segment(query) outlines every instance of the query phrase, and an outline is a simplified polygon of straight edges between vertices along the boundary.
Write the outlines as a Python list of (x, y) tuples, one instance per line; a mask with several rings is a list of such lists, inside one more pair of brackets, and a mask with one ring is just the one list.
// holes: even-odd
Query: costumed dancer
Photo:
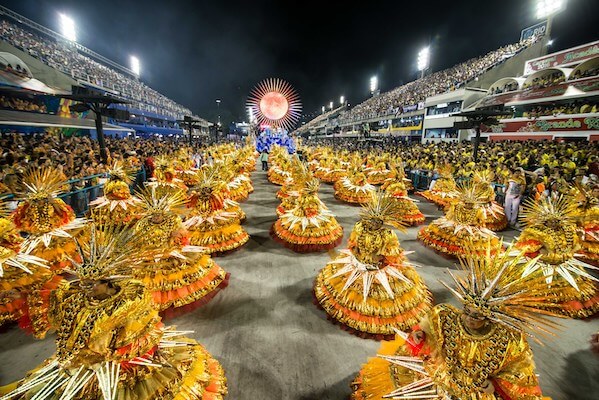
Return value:
[(363, 171), (363, 167), (358, 159), (354, 159), (347, 175), (335, 182), (334, 187), (335, 192), (334, 195), (336, 199), (352, 204), (364, 204), (369, 202), (372, 194), (376, 191), (375, 187), (367, 182), (366, 176)]
[(343, 237), (343, 228), (335, 219), (334, 215), (318, 197), (318, 191), (319, 183), (317, 179), (312, 178), (306, 182), (295, 207), (282, 214), (273, 225), (271, 229), (271, 236), (286, 247), (297, 252), (311, 252), (329, 250), (339, 245)]
[(122, 163), (116, 161), (108, 172), (110, 177), (104, 186), (104, 196), (98, 198), (90, 203), (90, 217), (95, 223), (100, 225), (107, 224), (118, 225), (122, 226), (131, 225), (136, 222), (139, 209), (138, 205), (140, 201), (137, 197), (131, 195), (130, 191), (131, 177), (131, 171), (125, 168)]
[(451, 166), (447, 164), (437, 169), (439, 175), (437, 179), (432, 181), (429, 187), (429, 189), (419, 193), (422, 196), (438, 205), (439, 207), (444, 208), (448, 207), (452, 200), (452, 194), (454, 194), (456, 189), (456, 183), (453, 177)]
[[(520, 271), (522, 256), (511, 258), (507, 254), (492, 256), (501, 252), (501, 247), (485, 251), (486, 256), (462, 259), (461, 263), (465, 277), (461, 278), (448, 271), (455, 282), (455, 288), (447, 287), (463, 305), (462, 311), (449, 304), (437, 304), (413, 329), (411, 334), (399, 332), (395, 340), (382, 343), (376, 358), (372, 358), (365, 364), (352, 384), (352, 400), (414, 399), (523, 400), (539, 400), (543, 398), (536, 374), (533, 356), (526, 337), (532, 331), (538, 333), (538, 341), (556, 326), (546, 315), (552, 315), (539, 306), (552, 301), (546, 296), (542, 279), (523, 278)], [(525, 261), (527, 265), (533, 265), (534, 260)]]
[(470, 183), (462, 183), (455, 192), (448, 194), (453, 199), (445, 215), (433, 221), (418, 232), (418, 237), (426, 245), (444, 254), (451, 256), (465, 256), (470, 249), (466, 245), (472, 240), (474, 251), (480, 253), (484, 251), (486, 242), (491, 239), (494, 249), (499, 240), (495, 233), (485, 227), (485, 201), (481, 199), (479, 187)]
[[(156, 158), (154, 175), (145, 185), (156, 188), (158, 196), (171, 192), (177, 192), (181, 190), (187, 190), (188, 187), (185, 184), (182, 179), (177, 178), (177, 173), (173, 166), (171, 161), (165, 156), (160, 156)], [(192, 178), (191, 181), (192, 181), (197, 178)]]
[(289, 156), (287, 152), (283, 147), (273, 146), (273, 150), (269, 157), (269, 164), (271, 165), (267, 172), (267, 177), (270, 182), (277, 185), (283, 185), (286, 180), (290, 175), (289, 168)]
[(493, 231), (501, 231), (507, 227), (508, 223), (503, 207), (495, 201), (495, 191), (492, 184), (494, 177), (493, 173), (487, 170), (479, 170), (474, 173), (473, 181), (475, 185), (479, 186), (481, 199), (484, 203), (483, 207), (485, 218), (485, 227)]
[(137, 265), (152, 253), (141, 251), (136, 238), (128, 231), (97, 231), (93, 228), (90, 242), (82, 252), (83, 262), (74, 267), (78, 279), (64, 283), (52, 293), (50, 315), (53, 327), (57, 333), (55, 354), (45, 361), (22, 380), (2, 389), (5, 394), (1, 399), (76, 400), (98, 399), (149, 400), (220, 400), (227, 394), (226, 379), (221, 365), (197, 342), (184, 336), (187, 332), (178, 331), (171, 327), (164, 327), (152, 302), (152, 296), (142, 282), (124, 277), (131, 274), (131, 267)]
[(517, 239), (516, 247), (525, 252), (528, 257), (539, 257), (539, 261), (535, 264), (533, 268), (523, 269), (523, 275), (530, 275), (541, 276), (545, 278), (548, 291), (552, 293), (553, 304), (549, 306), (553, 312), (559, 313), (572, 318), (585, 318), (599, 312), (599, 295), (597, 283), (599, 280), (586, 270), (592, 269), (599, 270), (598, 268), (574, 258), (581, 247), (576, 225), (576, 204), (571, 197), (561, 196), (557, 198), (546, 198), (536, 202), (531, 199), (525, 202), (520, 215), (521, 222), (525, 227)]
[(304, 187), (306, 181), (310, 179), (311, 176), (306, 166), (296, 157), (292, 161), (291, 177), (287, 179), (285, 183), (277, 193), (277, 197), (282, 200), (276, 211), (279, 217), (289, 210), (293, 209), (296, 205), (301, 192)]
[(577, 257), (581, 260), (593, 265), (599, 268), (599, 185), (595, 185), (591, 188), (579, 185), (573, 190), (573, 195), (577, 205), (577, 222), (581, 248)]
[(417, 225), (423, 223), (425, 220), (425, 216), (419, 209), (414, 200), (409, 197), (405, 182), (402, 176), (393, 165), (391, 171), (392, 171), (394, 178), (388, 178), (383, 186), (385, 191), (397, 204), (399, 211), (398, 213), (400, 221), (409, 225)]
[(163, 253), (155, 255), (139, 268), (134, 269), (134, 277), (143, 282), (151, 293), (154, 302), (161, 312), (169, 308), (179, 308), (186, 305), (185, 309), (202, 305), (206, 303), (228, 284), (228, 274), (209, 257), (201, 247), (189, 245), (189, 233), (184, 229), (180, 215), (185, 212), (186, 194), (182, 192), (166, 194), (162, 197), (157, 197), (155, 189), (147, 187), (140, 195), (142, 202), (141, 207), (142, 211), (141, 218), (135, 226), (143, 246), (155, 249), (164, 249)]
[(224, 187), (225, 183), (218, 178), (218, 167), (211, 167), (205, 166), (199, 172), (199, 183), (191, 189), (187, 206), (191, 209), (190, 215), (183, 224), (190, 232), (190, 245), (205, 247), (208, 254), (220, 255), (240, 247), (249, 240), (249, 236), (240, 224), (239, 215), (235, 212), (227, 211), (225, 207)]
[(384, 181), (392, 176), (391, 170), (387, 168), (387, 163), (388, 159), (387, 155), (382, 157), (373, 157), (373, 161), (371, 166), (367, 170), (367, 182), (373, 185), (381, 185)]
[(50, 271), (45, 260), (27, 253), (23, 245), (25, 239), (20, 236), (13, 223), (8, 217), (9, 212), (3, 199), (0, 199), (0, 326), (6, 323), (18, 321), (23, 316), (26, 305), (26, 292), (32, 290), (49, 289), (57, 286), (61, 278)]
[[(22, 189), (16, 192), (20, 203), (12, 215), (12, 220), (17, 230), (26, 235), (26, 241), (22, 245), (27, 253), (46, 260), (52, 272), (56, 274), (61, 274), (65, 268), (69, 268), (78, 256), (76, 240), (82, 240), (86, 234), (84, 228), (87, 221), (81, 218), (76, 218), (73, 209), (57, 196), (68, 189), (65, 176), (59, 171), (53, 168), (27, 169), (22, 179)], [(29, 290), (27, 294), (27, 307), (19, 323), (21, 327), (32, 332), (35, 337), (42, 337), (47, 329), (47, 299), (45, 295), (46, 291), (36, 290)], [(52, 278), (52, 283), (59, 278)]]
[(321, 181), (329, 184), (333, 184), (343, 177), (346, 173), (345, 169), (338, 155), (333, 154), (330, 163), (330, 167), (327, 173), (322, 176)]
[(355, 224), (350, 236), (347, 249), (341, 251), (339, 255), (325, 266), (317, 275), (314, 286), (314, 294), (319, 304), (332, 320), (351, 332), (364, 337), (372, 337), (380, 340), (393, 338), (396, 329), (408, 330), (417, 323), (431, 308), (431, 294), (418, 274), (410, 264), (393, 228), (404, 230), (404, 226), (400, 221), (402, 209), (395, 200), (380, 192), (373, 195), (371, 201), (364, 206), (359, 221)]

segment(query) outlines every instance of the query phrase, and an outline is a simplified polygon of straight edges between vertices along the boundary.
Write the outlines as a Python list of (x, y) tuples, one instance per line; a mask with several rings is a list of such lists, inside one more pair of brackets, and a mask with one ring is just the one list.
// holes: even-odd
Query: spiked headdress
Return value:
[(516, 330), (522, 331), (533, 337), (533, 333), (541, 336), (550, 334), (558, 325), (547, 317), (556, 315), (544, 309), (544, 305), (551, 303), (551, 295), (543, 277), (522, 276), (522, 270), (527, 268), (536, 263), (538, 259), (528, 259), (521, 253), (515, 253), (511, 248), (502, 253), (501, 243), (493, 245), (488, 241), (485, 256), (472, 256), (460, 258), (460, 267), (465, 276), (461, 277), (448, 270), (455, 284), (455, 289), (445, 283), (441, 282), (452, 294), (466, 306), (473, 308), (490, 320)]
[(522, 210), (519, 217), (520, 221), (526, 226), (528, 226), (551, 223), (568, 224), (575, 224), (575, 220), (577, 212), (575, 201), (570, 197), (561, 195), (557, 198), (544, 198), (536, 202), (532, 199), (528, 199), (524, 202)]
[(406, 225), (401, 220), (402, 211), (400, 205), (391, 197), (384, 192), (380, 190), (376, 192), (372, 192), (370, 201), (363, 206), (360, 212), (360, 220), (375, 226), (383, 226), (385, 225), (405, 231)]

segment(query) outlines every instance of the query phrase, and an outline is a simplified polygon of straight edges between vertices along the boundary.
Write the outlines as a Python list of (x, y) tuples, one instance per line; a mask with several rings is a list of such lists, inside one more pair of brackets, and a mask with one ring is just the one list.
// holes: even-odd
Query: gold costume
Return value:
[[(523, 278), (519, 272), (523, 257), (491, 256), (500, 252), (497, 246), (493, 252), (489, 247), (485, 258), (478, 257), (463, 259), (462, 264), (466, 278), (451, 277), (455, 280), (455, 289), (447, 287), (464, 305), (463, 311), (447, 304), (437, 305), (425, 316), (411, 334), (400, 332), (392, 342), (383, 342), (376, 358), (372, 358), (365, 364), (352, 384), (352, 400), (418, 399), (501, 400), (539, 400), (543, 398), (536, 375), (532, 354), (526, 339), (525, 330), (536, 329), (542, 333), (554, 328), (555, 324), (543, 315), (542, 305), (550, 301), (542, 290), (543, 282), (535, 278)], [(535, 261), (530, 261), (525, 264), (529, 266)]]
[(407, 260), (392, 227), (404, 228), (399, 222), (400, 211), (394, 200), (380, 193), (373, 196), (361, 215), (360, 221), (355, 224), (348, 242), (348, 247), (322, 269), (317, 276), (314, 285), (314, 294), (320, 305), (332, 320), (340, 324), (344, 328), (360, 336), (390, 339), (394, 334), (394, 329), (406, 330), (414, 326), (431, 307), (431, 295), (421, 278)]
[(486, 247), (486, 241), (491, 240), (495, 246), (499, 241), (494, 232), (485, 227), (485, 204), (476, 185), (462, 184), (450, 195), (453, 199), (445, 216), (432, 221), (428, 226), (422, 228), (418, 233), (418, 237), (426, 245), (444, 254), (451, 256), (466, 256), (470, 250), (480, 254)]
[(171, 308), (180, 308), (184, 306), (187, 309), (205, 304), (228, 284), (228, 274), (218, 265), (211, 258), (201, 247), (189, 245), (189, 233), (184, 229), (180, 215), (184, 212), (183, 207), (187, 197), (183, 192), (157, 197), (155, 190), (147, 189), (141, 194), (142, 202), (142, 217), (133, 228), (143, 237), (142, 244), (148, 248), (166, 249), (163, 253), (148, 260), (138, 268), (133, 269), (135, 278), (143, 282), (151, 293), (155, 305), (161, 311)]
[[(71, 267), (72, 261), (79, 259), (75, 240), (83, 240), (86, 234), (84, 228), (87, 221), (76, 217), (73, 209), (56, 196), (68, 189), (65, 176), (58, 170), (51, 168), (31, 169), (26, 172), (22, 180), (23, 188), (18, 194), (20, 202), (17, 208), (12, 215), (12, 221), (17, 229), (28, 236), (23, 246), (29, 254), (36, 256), (47, 261), (49, 267), (54, 274), (61, 274), (65, 268)], [(29, 287), (27, 295), (27, 306), (20, 321), (22, 327), (31, 331), (37, 337), (43, 337), (48, 328), (47, 314), (48, 300), (46, 293), (48, 289), (55, 286), (60, 277), (44, 276), (42, 286), (36, 285)]]
[(577, 204), (577, 215), (576, 219), (580, 240), (581, 249), (576, 257), (583, 261), (593, 265), (599, 267), (599, 198), (595, 196), (589, 188), (582, 186), (577, 186), (572, 193)]
[(408, 191), (404, 179), (397, 172), (397, 170), (393, 169), (395, 178), (391, 178), (386, 180), (383, 188), (387, 194), (393, 198), (400, 210), (399, 213), (399, 220), (410, 225), (416, 225), (425, 222), (425, 217), (419, 209), (415, 202), (410, 198), (408, 196)]
[(138, 206), (140, 201), (137, 197), (131, 195), (129, 187), (132, 181), (131, 176), (131, 171), (125, 168), (121, 163), (115, 162), (109, 171), (110, 178), (104, 186), (104, 196), (90, 202), (90, 218), (97, 224), (109, 224), (125, 226), (135, 224), (139, 210)]
[(436, 181), (432, 188), (419, 193), (422, 196), (438, 205), (439, 207), (444, 208), (449, 206), (455, 193), (457, 186), (452, 174), (452, 168), (450, 165), (446, 165), (438, 169), (440, 175)]
[(573, 318), (585, 318), (599, 312), (599, 293), (597, 289), (599, 280), (585, 270), (597, 268), (576, 259), (575, 256), (580, 249), (580, 240), (576, 225), (576, 205), (571, 198), (563, 196), (556, 199), (551, 198), (543, 199), (537, 203), (530, 201), (525, 203), (520, 218), (525, 227), (516, 242), (516, 247), (524, 252), (530, 257), (541, 257), (534, 270), (523, 270), (523, 274), (531, 274), (545, 277), (548, 288), (552, 289), (554, 303), (549, 306), (553, 312), (558, 312)]
[(56, 353), (21, 381), (0, 389), (8, 399), (31, 399), (35, 394), (39, 400), (71, 400), (110, 399), (137, 400), (220, 400), (227, 393), (226, 380), (221, 366), (200, 344), (173, 329), (164, 327), (152, 302), (152, 296), (140, 281), (120, 277), (132, 266), (151, 254), (139, 250), (136, 238), (127, 231), (92, 230), (92, 239), (83, 255), (84, 262), (75, 268), (80, 280), (64, 283), (51, 294), (50, 320), (57, 332)]
[(273, 225), (271, 229), (271, 236), (277, 241), (296, 252), (308, 252), (328, 250), (334, 248), (341, 242), (343, 235), (343, 229), (336, 220), (333, 214), (318, 197), (318, 181), (312, 178), (301, 192), (295, 207), (282, 214)]
[(352, 204), (365, 204), (369, 202), (372, 194), (376, 191), (375, 187), (367, 182), (367, 179), (362, 166), (356, 159), (349, 169), (347, 175), (335, 182), (334, 186), (335, 194), (334, 193), (336, 199)]
[(205, 166), (200, 170), (199, 184), (192, 188), (188, 204), (190, 215), (184, 222), (184, 227), (188, 229), (190, 234), (190, 245), (205, 247), (208, 254), (222, 254), (240, 247), (249, 240), (249, 234), (240, 226), (241, 210), (237, 203), (231, 201), (225, 197), (224, 182), (218, 178), (218, 170), (221, 166), (215, 165), (213, 166)]
[(506, 228), (508, 223), (503, 207), (495, 201), (495, 192), (492, 184), (494, 177), (494, 175), (485, 170), (476, 171), (473, 179), (474, 185), (477, 185), (480, 192), (480, 198), (483, 203), (482, 205), (484, 213), (484, 226), (493, 231), (500, 231)]

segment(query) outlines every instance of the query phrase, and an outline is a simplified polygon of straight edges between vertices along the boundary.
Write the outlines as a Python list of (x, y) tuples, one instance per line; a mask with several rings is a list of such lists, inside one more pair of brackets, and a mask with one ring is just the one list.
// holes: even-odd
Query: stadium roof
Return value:
[[(96, 129), (94, 120), (88, 119), (67, 118), (54, 115), (38, 113), (16, 111), (4, 110), (0, 110), (0, 125), (17, 126), (40, 127), (74, 128), (77, 129)], [(120, 131), (135, 132), (135, 130), (111, 124), (103, 123), (103, 129), (109, 131)]]

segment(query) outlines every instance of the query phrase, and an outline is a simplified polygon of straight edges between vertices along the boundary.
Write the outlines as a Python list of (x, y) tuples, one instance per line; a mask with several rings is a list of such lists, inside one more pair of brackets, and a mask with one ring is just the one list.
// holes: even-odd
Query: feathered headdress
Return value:
[(585, 185), (579, 184), (577, 182), (570, 192), (579, 209), (586, 210), (593, 208), (591, 207), (599, 206), (599, 198), (593, 196), (591, 188)]
[(129, 185), (132, 183), (133, 177), (134, 172), (132, 168), (129, 168), (124, 165), (122, 161), (117, 160), (113, 164), (108, 170), (108, 172), (111, 181), (121, 181)]
[(516, 330), (523, 331), (531, 337), (552, 335), (554, 330), (559, 326), (547, 316), (560, 316), (544, 309), (551, 301), (550, 292), (542, 276), (530, 277), (523, 277), (522, 270), (528, 268), (537, 262), (539, 258), (529, 259), (522, 253), (514, 253), (511, 246), (506, 252), (502, 251), (501, 242), (494, 246), (488, 240), (485, 256), (460, 257), (460, 266), (465, 275), (461, 277), (448, 270), (455, 284), (455, 289), (445, 283), (441, 282), (453, 295), (465, 305), (475, 309), (488, 319)]
[(363, 206), (360, 212), (360, 220), (363, 222), (369, 222), (373, 225), (378, 226), (382, 226), (387, 225), (398, 229), (404, 231), (407, 225), (401, 220), (402, 211), (398, 202), (381, 190), (372, 193), (370, 201)]
[(187, 201), (187, 195), (183, 190), (166, 192), (158, 194), (154, 186), (148, 186), (136, 193), (141, 202), (139, 205), (141, 210), (142, 217), (152, 215), (156, 213), (173, 214), (180, 215), (185, 213), (185, 204)]
[(577, 213), (577, 206), (575, 202), (571, 197), (561, 195), (557, 198), (550, 197), (535, 201), (529, 198), (524, 202), (522, 210), (519, 217), (520, 221), (526, 226), (528, 226), (551, 223), (570, 224), (575, 224), (575, 220)]
[(91, 224), (89, 241), (83, 243), (77, 242), (78, 251), (82, 261), (72, 260), (73, 268), (68, 270), (82, 280), (117, 279), (131, 274), (132, 269), (151, 256), (156, 250), (152, 250), (147, 246), (142, 246), (142, 233), (129, 228), (122, 228), (111, 225), (101, 225)]
[(30, 167), (25, 172), (21, 180), (21, 184), (16, 193), (20, 200), (33, 200), (54, 198), (60, 194), (66, 192), (69, 188), (64, 174), (55, 168), (51, 167), (37, 168)]
[(494, 177), (494, 173), (492, 171), (488, 170), (477, 170), (474, 172), (473, 179), (475, 183), (477, 183), (481, 184), (490, 185), (493, 181)]
[(482, 188), (471, 181), (463, 181), (456, 185), (456, 189), (451, 192), (454, 202), (460, 203), (471, 204), (476, 204), (485, 203), (484, 194), (484, 188)]

